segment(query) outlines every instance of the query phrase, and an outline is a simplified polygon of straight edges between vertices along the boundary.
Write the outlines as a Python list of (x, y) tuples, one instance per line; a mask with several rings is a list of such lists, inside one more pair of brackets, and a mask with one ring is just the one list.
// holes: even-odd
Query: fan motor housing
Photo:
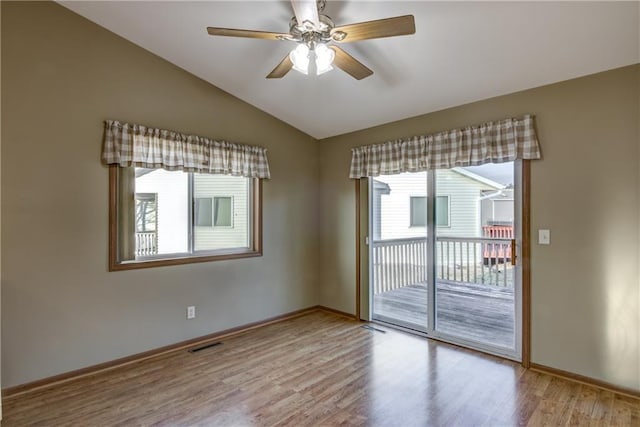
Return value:
[(331, 18), (323, 14), (319, 14), (319, 29), (312, 22), (305, 22), (300, 25), (294, 15), (290, 22), (290, 30), (289, 32), (293, 40), (303, 42), (310, 44), (318, 42), (327, 42), (332, 40), (332, 36), (331, 32), (335, 26)]

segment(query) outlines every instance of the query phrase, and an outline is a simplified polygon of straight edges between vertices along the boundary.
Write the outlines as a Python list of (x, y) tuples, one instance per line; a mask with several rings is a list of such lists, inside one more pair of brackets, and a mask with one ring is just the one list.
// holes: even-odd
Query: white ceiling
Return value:
[(338, 69), (320, 76), (305, 76), (293, 70), (280, 80), (264, 78), (294, 46), (291, 42), (208, 36), (206, 26), (287, 32), (292, 10), (289, 1), (237, 1), (179, 2), (154, 1), (130, 2), (62, 1), (64, 6), (318, 139), (345, 133), (470, 102), (640, 62), (639, 2), (492, 2), (328, 1), (325, 13), (339, 25), (413, 13), (416, 23), (416, 35), (349, 43), (341, 46), (375, 72), (371, 77), (358, 81)]

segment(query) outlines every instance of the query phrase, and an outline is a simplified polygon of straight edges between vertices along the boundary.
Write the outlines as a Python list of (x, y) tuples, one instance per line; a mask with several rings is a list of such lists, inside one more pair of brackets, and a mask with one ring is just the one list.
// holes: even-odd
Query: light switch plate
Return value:
[(550, 230), (546, 229), (539, 229), (539, 236), (538, 243), (542, 245), (549, 245), (550, 243)]
[(187, 319), (193, 319), (196, 317), (195, 306), (188, 306), (187, 309)]

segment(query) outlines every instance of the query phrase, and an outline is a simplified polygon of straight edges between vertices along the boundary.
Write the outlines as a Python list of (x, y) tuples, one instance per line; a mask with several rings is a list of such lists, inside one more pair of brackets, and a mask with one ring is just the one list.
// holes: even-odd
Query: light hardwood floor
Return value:
[(362, 328), (362, 324), (327, 312), (317, 312), (247, 332), (224, 340), (222, 345), (195, 353), (180, 351), (8, 399), (4, 403), (3, 426), (104, 426), (157, 425), (161, 426), (328, 425), (412, 426), (521, 425), (640, 425), (640, 401), (524, 369), (515, 363), (377, 326), (387, 333)]

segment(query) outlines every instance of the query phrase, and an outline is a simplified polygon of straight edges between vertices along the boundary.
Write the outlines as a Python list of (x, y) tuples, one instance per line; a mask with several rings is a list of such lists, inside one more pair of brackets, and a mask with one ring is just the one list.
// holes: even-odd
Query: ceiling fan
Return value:
[(332, 64), (341, 69), (356, 79), (360, 80), (373, 74), (372, 71), (341, 48), (330, 43), (345, 43), (363, 40), (413, 34), (415, 33), (415, 24), (413, 15), (408, 15), (338, 26), (323, 12), (327, 0), (291, 0), (295, 16), (291, 19), (289, 33), (284, 33), (211, 27), (206, 27), (209, 35), (253, 38), (294, 42), (298, 44), (271, 72), (266, 78), (283, 78), (292, 68), (308, 75), (310, 58), (315, 57), (315, 68), (318, 75), (333, 69)]

